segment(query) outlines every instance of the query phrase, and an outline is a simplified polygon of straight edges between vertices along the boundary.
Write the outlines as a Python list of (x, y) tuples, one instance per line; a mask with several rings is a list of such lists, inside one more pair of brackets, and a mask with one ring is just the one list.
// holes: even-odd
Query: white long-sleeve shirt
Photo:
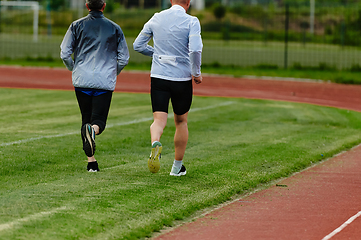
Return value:
[[(147, 56), (152, 57), (151, 77), (174, 81), (186, 81), (192, 79), (192, 75), (196, 77), (201, 76), (201, 55), (203, 46), (201, 36), (201, 29), (199, 21), (196, 17), (191, 16), (187, 14), (184, 8), (178, 5), (173, 5), (171, 8), (155, 14), (145, 25), (133, 44), (134, 50)], [(153, 38), (154, 47), (147, 44)]]

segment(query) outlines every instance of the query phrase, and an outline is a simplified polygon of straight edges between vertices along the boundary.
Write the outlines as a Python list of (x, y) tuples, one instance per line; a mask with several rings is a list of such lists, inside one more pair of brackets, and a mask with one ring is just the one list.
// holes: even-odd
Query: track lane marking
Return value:
[(33, 220), (37, 220), (45, 216), (53, 214), (63, 210), (66, 210), (67, 208), (66, 206), (62, 206), (64, 207), (57, 208), (50, 211), (44, 212), (36, 213), (27, 217), (22, 218), (8, 223), (2, 224), (0, 224), (0, 232), (6, 230), (14, 228), (14, 227), (19, 225), (23, 222), (27, 222)]
[[(0, 224), (0, 232), (5, 230), (14, 228), (15, 226), (19, 225), (23, 222), (27, 222), (32, 220), (36, 220), (47, 215), (51, 215), (56, 213), (59, 211), (67, 209), (69, 207), (64, 206), (47, 212), (44, 212), (36, 213), (27, 217), (19, 219), (16, 220), (8, 223)], [(57, 135), (43, 136), (16, 141), (7, 143), (4, 143), (0, 144), (0, 146), (7, 146), (12, 145), (29, 142), (42, 139), (51, 138), (61, 137), (74, 134), (76, 134), (79, 132), (68, 132), (70, 133), (59, 134)], [(109, 124), (109, 127), (121, 126), (153, 120), (153, 116), (148, 118), (144, 118), (138, 119), (132, 121), (113, 124)], [(233, 101), (229, 101), (223, 103), (206, 107), (200, 108), (195, 108), (190, 110), (190, 111), (194, 112), (215, 108), (230, 105), (234, 103)], [(168, 118), (172, 118), (174, 116), (169, 114)], [(120, 166), (113, 166), (115, 167), (105, 168), (108, 169), (114, 168)]]
[[(44, 136), (42, 136), (31, 138), (14, 141), (13, 142), (1, 143), (0, 146), (1, 147), (19, 144), (26, 143), (33, 141), (44, 139), (55, 138), (62, 137), (70, 135), (78, 134), (79, 132), (77, 131), (75, 132), (71, 132), (60, 134)], [(149, 118), (144, 118), (136, 119), (131, 121), (112, 124), (108, 124), (106, 128), (111, 128), (117, 126), (122, 126), (149, 121), (153, 120), (153, 117), (147, 117)], [(195, 112), (219, 107), (224, 106), (230, 105), (234, 103), (233, 101), (229, 101), (227, 102), (221, 103), (219, 104), (201, 108), (195, 108), (190, 110), (190, 112)], [(168, 118), (172, 118), (172, 114), (171, 116), (170, 114)]]
[(359, 217), (361, 216), (361, 211), (359, 211), (359, 212), (350, 218), (344, 223), (339, 227), (332, 232), (328, 235), (323, 238), (322, 240), (328, 240), (330, 239), (338, 233), (340, 232), (355, 220)]

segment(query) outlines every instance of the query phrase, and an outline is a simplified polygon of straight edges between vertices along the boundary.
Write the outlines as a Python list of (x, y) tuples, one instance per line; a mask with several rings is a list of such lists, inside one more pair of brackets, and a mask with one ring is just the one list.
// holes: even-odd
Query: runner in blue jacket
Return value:
[[(72, 80), (82, 117), (82, 124), (81, 133), (83, 144), (83, 149), (88, 158), (88, 164), (87, 169), (90, 173), (99, 171), (98, 164), (94, 156), (95, 148), (95, 135), (101, 134), (105, 128), (113, 92), (116, 84), (117, 76), (128, 63), (129, 59), (129, 53), (125, 38), (121, 28), (115, 23), (104, 17), (103, 13), (106, 3), (102, 0), (87, 0), (86, 5), (90, 13), (85, 17), (77, 20), (72, 23), (67, 31), (61, 44), (61, 58), (68, 70), (72, 71)], [(71, 55), (74, 54), (74, 61)]]

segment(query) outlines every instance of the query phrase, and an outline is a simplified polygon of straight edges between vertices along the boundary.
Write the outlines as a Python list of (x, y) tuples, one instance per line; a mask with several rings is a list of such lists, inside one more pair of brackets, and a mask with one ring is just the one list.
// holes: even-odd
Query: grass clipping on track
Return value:
[(96, 138), (97, 148), (96, 155), (101, 172), (89, 174), (86, 170), (86, 157), (82, 150), (80, 134), (80, 114), (74, 93), (70, 91), (0, 89), (0, 121), (3, 127), (0, 142), (0, 239), (134, 239), (147, 237), (166, 226), (172, 226), (174, 220), (181, 220), (197, 211), (229, 200), (232, 196), (249, 192), (263, 184), (291, 174), (353, 146), (361, 142), (361, 113), (333, 108), (287, 102), (228, 98), (195, 97), (189, 117), (189, 141), (184, 161), (188, 175), (181, 177), (170, 177), (169, 173), (174, 157), (173, 135), (175, 128), (171, 113), (161, 141), (163, 145), (160, 173), (155, 174), (149, 173), (146, 162), (150, 152), (150, 138), (149, 129), (152, 117), (149, 94), (137, 94), (114, 93), (108, 120), (108, 128)]

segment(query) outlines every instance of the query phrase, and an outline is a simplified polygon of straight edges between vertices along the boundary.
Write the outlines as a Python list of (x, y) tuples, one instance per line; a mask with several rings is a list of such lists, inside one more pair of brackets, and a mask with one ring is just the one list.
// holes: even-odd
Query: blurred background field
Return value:
[[(266, 70), (273, 76), (272, 70), (276, 70), (282, 75), (293, 77), (304, 77), (300, 72), (309, 71), (334, 72), (328, 80), (324, 75), (310, 74), (309, 78), (319, 78), (336, 82), (355, 83), (361, 82), (357, 74), (351, 74), (361, 72), (361, 51), (360, 47), (361, 31), (361, 1), (343, 0), (313, 1), (295, 0), (291, 1), (273, 0), (206, 0), (202, 9), (191, 7), (189, 13), (198, 17), (201, 23), (204, 43), (203, 56), (203, 63), (204, 69), (214, 73), (223, 72), (221, 68), (228, 69), (226, 73), (238, 75), (240, 69), (247, 69), (241, 73), (247, 75), (247, 71), (252, 74), (256, 70)], [(59, 62), (60, 44), (65, 33), (71, 22), (80, 17), (86, 16), (87, 12), (82, 1), (74, 0), (43, 0), (38, 2), (39, 6), (37, 24), (36, 28), (34, 24), (34, 9), (30, 7), (2, 5), (0, 19), (0, 64), (9, 64), (21, 61), (28, 61)], [(152, 1), (142, 0), (127, 1), (123, 0), (108, 0), (105, 16), (117, 23), (122, 27), (126, 37), (131, 56), (130, 61), (131, 68), (143, 69), (142, 65), (150, 63), (151, 59), (134, 52), (132, 48), (132, 43), (146, 21), (150, 19), (153, 14), (168, 6), (169, 1), (165, 0)]]

